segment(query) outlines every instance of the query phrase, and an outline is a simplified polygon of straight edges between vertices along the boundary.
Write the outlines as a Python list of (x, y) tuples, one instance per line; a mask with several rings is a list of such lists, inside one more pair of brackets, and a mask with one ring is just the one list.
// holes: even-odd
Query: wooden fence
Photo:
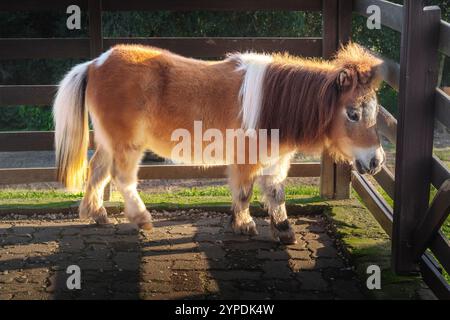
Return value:
[[(355, 0), (352, 7), (356, 13), (367, 16), (366, 10), (369, 5), (378, 5), (381, 9), (381, 20), (382, 24), (401, 33), (401, 51), (400, 64), (384, 58), (386, 69), (384, 79), (389, 85), (398, 91), (399, 113), (398, 121), (382, 107), (378, 119), (379, 129), (392, 143), (396, 144), (396, 154), (395, 177), (386, 167), (374, 178), (394, 202), (393, 210), (367, 179), (356, 172), (352, 172), (352, 185), (383, 228), (392, 238), (392, 264), (395, 271), (402, 274), (421, 271), (424, 279), (439, 298), (450, 299), (450, 286), (442, 275), (443, 268), (450, 274), (450, 243), (440, 228), (450, 212), (450, 171), (432, 153), (434, 123), (436, 119), (443, 124), (450, 128), (450, 98), (437, 87), (439, 52), (450, 57), (450, 24), (440, 20), (440, 9), (436, 7), (423, 7), (422, 1), (405, 1), (404, 6), (381, 0)], [(439, 191), (429, 205), (431, 184)]]
[[(386, 72), (383, 79), (399, 92), (399, 122), (382, 107), (379, 116), (379, 130), (397, 147), (395, 175), (386, 168), (375, 176), (376, 181), (394, 201), (393, 210), (370, 181), (345, 165), (336, 165), (325, 150), (321, 163), (294, 163), (288, 175), (306, 177), (321, 176), (321, 195), (326, 198), (340, 199), (350, 197), (350, 183), (383, 228), (392, 238), (394, 270), (400, 274), (421, 270), (424, 279), (439, 298), (450, 299), (450, 287), (442, 275), (443, 268), (450, 274), (450, 248), (448, 240), (439, 230), (450, 211), (450, 172), (432, 153), (434, 118), (450, 128), (450, 99), (444, 92), (437, 88), (438, 51), (450, 57), (450, 25), (440, 19), (439, 9), (435, 7), (423, 7), (420, 1), (406, 1), (404, 6), (381, 0), (286, 0), (270, 1), (248, 0), (211, 1), (203, 0), (180, 1), (108, 0), (41, 0), (38, 5), (32, 0), (17, 0), (10, 3), (0, 2), (0, 11), (65, 9), (68, 5), (76, 4), (89, 13), (89, 38), (39, 39), (0, 39), (0, 59), (59, 58), (93, 58), (116, 43), (136, 43), (156, 45), (188, 56), (205, 57), (217, 57), (234, 50), (288, 51), (295, 55), (331, 57), (340, 44), (351, 39), (352, 11), (365, 16), (368, 5), (378, 5), (381, 10), (381, 22), (386, 26), (402, 33), (402, 48), (400, 64), (385, 58)], [(102, 12), (121, 10), (238, 10), (277, 10), (322, 11), (323, 31), (321, 38), (106, 38), (102, 34)], [(25, 104), (36, 105), (51, 105), (56, 89), (55, 85), (0, 85), (0, 107)], [(142, 179), (203, 178), (224, 178), (225, 166), (213, 166), (207, 169), (183, 165), (149, 165), (141, 167), (138, 176)], [(0, 151), (26, 151), (53, 150), (53, 132), (0, 132)], [(55, 181), (55, 168), (26, 168), (22, 169), (0, 169), (0, 183), (4, 184)], [(439, 190), (429, 206), (429, 201), (430, 184)]]

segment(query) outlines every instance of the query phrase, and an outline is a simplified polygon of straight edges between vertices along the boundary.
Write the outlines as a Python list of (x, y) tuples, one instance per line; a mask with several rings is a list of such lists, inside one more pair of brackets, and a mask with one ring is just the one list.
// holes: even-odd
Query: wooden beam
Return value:
[(377, 129), (380, 134), (387, 138), (390, 142), (394, 144), (396, 143), (397, 129), (397, 121), (383, 106), (379, 105), (379, 111), (377, 117)]
[(436, 93), (435, 114), (435, 118), (440, 122), (450, 129), (450, 97), (443, 91), (439, 88), (436, 88)]
[(450, 274), (450, 242), (446, 235), (440, 230), (436, 234), (431, 243), (429, 247), (431, 251), (436, 258), (445, 270)]
[(87, 2), (90, 0), (39, 0), (38, 4), (35, 0), (17, 0), (13, 1), (0, 1), (0, 11), (35, 11), (64, 10), (71, 5), (78, 5), (82, 9), (87, 8)]
[[(351, 38), (352, 24), (352, 0), (338, 0), (338, 35), (337, 33), (338, 41), (337, 46), (344, 45), (349, 42)], [(351, 188), (351, 165), (344, 163), (335, 163), (335, 178), (334, 195), (334, 199), (346, 199), (350, 198)]]
[(431, 177), (431, 181), (434, 187), (438, 189), (439, 189), (444, 182), (445, 180), (450, 179), (450, 172), (447, 168), (445, 164), (437, 157), (434, 154), (432, 160)]
[(375, 179), (378, 183), (388, 195), (391, 199), (394, 199), (395, 189), (395, 181), (393, 173), (387, 168), (388, 167), (383, 166), (380, 172), (375, 175), (374, 177)]
[[(322, 56), (327, 59), (331, 58), (338, 46), (338, 0), (322, 0), (323, 11), (322, 16), (323, 41), (322, 42)], [(336, 175), (336, 165), (333, 159), (327, 150), (323, 150), (321, 158), (320, 192), (323, 199), (332, 199), (335, 197)]]
[[(50, 151), (54, 150), (54, 131), (13, 131), (11, 132), (0, 132), (0, 152), (34, 151)], [(95, 145), (93, 137), (93, 131), (90, 131), (90, 140), (89, 149), (94, 149)]]
[(391, 237), (392, 235), (392, 226), (393, 218), (392, 209), (389, 205), (383, 198), (375, 189), (371, 183), (365, 178), (358, 173), (354, 171), (352, 173), (352, 185), (354, 189), (359, 195), (366, 206), (386, 233)]
[(446, 21), (442, 20), (440, 22), (440, 35), (439, 46), (439, 50), (447, 56), (450, 57), (450, 23)]
[(433, 260), (432, 256), (427, 253), (421, 257), (420, 268), (423, 279), (427, 285), (431, 288), (433, 292), (439, 299), (446, 300), (450, 300), (450, 286), (442, 275), (437, 268), (435, 264), (432, 260)]
[[(175, 179), (226, 178), (226, 166), (222, 165), (214, 165), (206, 167), (191, 165), (141, 165), (138, 173), (139, 179)], [(0, 184), (16, 184), (42, 182), (56, 182), (55, 167), (46, 167), (44, 168), (6, 168), (0, 169)], [(310, 162), (308, 163), (292, 163), (289, 172), (289, 177), (315, 177), (319, 176), (320, 170), (320, 163), (316, 162)]]
[(89, 27), (90, 49), (90, 54), (91, 58), (94, 58), (101, 54), (103, 50), (102, 22), (102, 0), (89, 0), (88, 3)]
[(450, 180), (446, 180), (439, 189), (428, 210), (414, 231), (413, 241), (414, 249), (414, 254), (417, 260), (423, 254), (440, 229), (450, 212)]
[(173, 0), (169, 1), (165, 0), (129, 0), (125, 1), (121, 0), (104, 0), (104, 10), (108, 11), (125, 10), (143, 11), (144, 10), (162, 10), (185, 11), (201, 10), (216, 11), (241, 11), (268, 10), (272, 11), (276, 10), (297, 11), (321, 11), (321, 5), (320, 1), (314, 0), (284, 0), (272, 1), (250, 0), (229, 0), (225, 1), (217, 0), (192, 0), (188, 1), (182, 0)]
[(438, 77), (438, 48), (440, 16), (440, 10), (436, 7), (423, 7), (421, 1), (407, 1), (404, 5), (404, 20), (402, 32), (401, 55), (399, 100), (399, 114), (397, 130), (394, 212), (394, 222), (392, 247), (393, 267), (397, 273), (408, 273), (417, 271), (416, 259), (413, 252), (412, 239), (413, 232), (422, 215), (427, 212), (431, 178), (434, 118), (433, 110), (436, 86)]
[(0, 106), (21, 105), (39, 105), (48, 106), (52, 104), (54, 95), (55, 95), (57, 89), (57, 85), (0, 85)]
[(376, 5), (380, 8), (381, 16), (381, 23), (386, 26), (394, 30), (401, 32), (402, 30), (403, 18), (402, 5), (396, 4), (388, 1), (380, 0), (353, 0), (353, 6), (355, 12), (368, 18), (367, 8), (372, 5)]
[(33, 59), (67, 58), (88, 58), (90, 53), (89, 48), (89, 39), (85, 38), (0, 38), (0, 60)]
[(379, 54), (371, 52), (375, 55), (383, 61), (383, 62), (380, 69), (382, 78), (387, 84), (397, 91), (399, 90), (400, 74), (400, 64), (395, 61), (394, 61)]

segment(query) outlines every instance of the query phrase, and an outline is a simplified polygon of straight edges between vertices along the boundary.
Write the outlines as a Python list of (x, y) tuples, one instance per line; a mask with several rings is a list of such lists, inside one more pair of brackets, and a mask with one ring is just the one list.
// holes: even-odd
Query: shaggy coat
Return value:
[[(238, 164), (224, 160), (230, 167), (230, 183), (232, 188), (234, 213), (233, 226), (236, 231), (252, 234), (256, 232), (253, 221), (247, 211), (254, 179), (264, 174), (263, 185), (268, 195), (275, 236), (286, 242), (295, 240), (285, 215), (284, 202), (280, 189), (288, 170), (290, 158), (295, 151), (319, 152), (325, 147), (339, 160), (359, 163), (359, 171), (374, 173), (384, 161), (375, 126), (377, 107), (375, 91), (377, 87), (380, 61), (358, 46), (351, 44), (339, 51), (332, 61), (294, 57), (284, 54), (267, 55), (250, 53), (233, 53), (223, 61), (210, 62), (186, 58), (162, 49), (137, 45), (118, 45), (91, 61), (78, 65), (68, 73), (61, 83), (54, 105), (56, 155), (59, 180), (69, 187), (79, 187), (84, 183), (87, 163), (88, 133), (88, 113), (92, 121), (97, 148), (96, 155), (91, 162), (85, 197), (80, 207), (80, 217), (93, 217), (98, 222), (107, 221), (101, 198), (104, 185), (112, 178), (124, 196), (127, 216), (142, 227), (150, 227), (150, 216), (136, 192), (137, 168), (142, 154), (147, 148), (164, 158), (174, 158), (173, 150), (179, 142), (172, 139), (173, 132), (181, 128), (194, 135), (194, 121), (202, 121), (203, 131), (210, 129), (217, 130), (225, 135), (227, 129), (269, 129), (279, 129), (279, 154), (271, 163)], [(204, 148), (208, 141), (200, 141)]]

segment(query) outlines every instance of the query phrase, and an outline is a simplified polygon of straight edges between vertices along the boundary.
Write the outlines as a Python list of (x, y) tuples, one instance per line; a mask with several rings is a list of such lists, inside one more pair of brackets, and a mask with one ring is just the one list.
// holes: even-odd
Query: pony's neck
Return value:
[(296, 146), (316, 146), (323, 143), (330, 126), (332, 120), (337, 99), (337, 92), (334, 79), (335, 70), (326, 62), (295, 59), (291, 58), (286, 61), (275, 61), (268, 65), (265, 74), (263, 86), (263, 93), (259, 123), (258, 127), (266, 129), (279, 129), (280, 143), (285, 143)]

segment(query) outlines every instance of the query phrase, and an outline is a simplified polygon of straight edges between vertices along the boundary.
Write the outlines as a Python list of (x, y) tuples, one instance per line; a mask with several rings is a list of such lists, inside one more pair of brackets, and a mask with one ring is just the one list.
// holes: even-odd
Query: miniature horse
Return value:
[(255, 179), (261, 184), (264, 201), (271, 217), (271, 228), (274, 238), (284, 243), (295, 243), (295, 235), (287, 218), (283, 188), (292, 155), (297, 151), (305, 153), (317, 153), (326, 148), (336, 160), (352, 163), (360, 173), (377, 174), (386, 159), (376, 129), (378, 107), (375, 89), (379, 85), (381, 61), (356, 44), (350, 44), (341, 49), (332, 60), (305, 59), (282, 54), (233, 53), (221, 61), (209, 62), (183, 57), (162, 49), (137, 45), (117, 45), (93, 60), (75, 66), (61, 81), (54, 105), (56, 160), (58, 179), (71, 189), (83, 185), (86, 170), (89, 133), (88, 113), (91, 119), (97, 148), (89, 164), (86, 190), (79, 209), (80, 218), (91, 218), (98, 223), (108, 223), (107, 214), (102, 202), (104, 187), (112, 179), (125, 200), (125, 215), (142, 229), (152, 229), (151, 216), (136, 190), (138, 166), (144, 151), (148, 149), (165, 158), (174, 158), (173, 151), (177, 143), (173, 138), (173, 132), (181, 128), (189, 133), (193, 133), (194, 121), (202, 121), (203, 127), (224, 133), (229, 129), (278, 129), (278, 155), (269, 162), (239, 163), (227, 161), (233, 201), (232, 227), (235, 232), (251, 235), (257, 234), (256, 226), (249, 212), (249, 204)]

